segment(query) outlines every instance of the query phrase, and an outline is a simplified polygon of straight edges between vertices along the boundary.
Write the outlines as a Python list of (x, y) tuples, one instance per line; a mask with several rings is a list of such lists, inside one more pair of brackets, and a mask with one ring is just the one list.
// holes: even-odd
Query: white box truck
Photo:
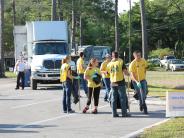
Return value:
[[(70, 48), (68, 38), (68, 31), (67, 22), (65, 21), (36, 21), (34, 22), (27, 22), (25, 26), (15, 26), (14, 29), (14, 34), (15, 56), (15, 60), (19, 59), (20, 56), (23, 56), (28, 59), (28, 63), (30, 64), (31, 68), (31, 75), (30, 80), (32, 89), (35, 90), (37, 89), (37, 84), (40, 83), (48, 83), (59, 82), (60, 72), (61, 61), (66, 55), (70, 54)], [(76, 69), (75, 62), (71, 62), (72, 71)]]

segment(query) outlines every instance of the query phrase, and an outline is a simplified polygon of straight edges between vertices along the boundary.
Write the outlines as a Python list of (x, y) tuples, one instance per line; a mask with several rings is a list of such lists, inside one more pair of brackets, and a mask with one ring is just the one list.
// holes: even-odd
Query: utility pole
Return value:
[(12, 4), (13, 16), (13, 26), (16, 25), (16, 11), (15, 0), (12, 0)]
[(83, 44), (83, 27), (82, 14), (83, 8), (82, 4), (83, 4), (82, 0), (79, 1), (81, 6), (80, 7), (80, 44), (81, 48)]
[(145, 5), (144, 0), (140, 0), (140, 4), (141, 18), (142, 32), (142, 50), (143, 58), (147, 59), (148, 57), (148, 46), (147, 35), (147, 31), (146, 30), (147, 26), (145, 14)]
[(75, 13), (75, 7), (74, 9), (75, 1), (76, 0), (72, 0), (72, 27), (71, 40), (72, 48), (74, 48), (75, 52), (76, 55), (77, 53), (77, 48), (75, 43), (75, 39), (76, 27)]
[(52, 8), (51, 12), (52, 11), (51, 13), (52, 17), (51, 15), (51, 20), (54, 21), (56, 20), (56, 0), (52, 0)]
[(5, 76), (4, 71), (4, 50), (3, 35), (4, 21), (4, 0), (0, 0), (0, 77), (4, 77)]
[(118, 15), (118, 0), (115, 0), (115, 51), (118, 51), (119, 49), (119, 28)]
[(82, 18), (82, 14), (80, 14), (80, 44), (81, 48), (83, 44), (83, 27)]
[(131, 24), (131, 17), (132, 11), (131, 4), (131, 0), (129, 0), (129, 64), (131, 62), (132, 52), (131, 38), (132, 25)]
[(62, 0), (58, 0), (58, 4), (59, 12), (59, 19), (60, 21), (63, 20), (63, 15), (62, 4)]

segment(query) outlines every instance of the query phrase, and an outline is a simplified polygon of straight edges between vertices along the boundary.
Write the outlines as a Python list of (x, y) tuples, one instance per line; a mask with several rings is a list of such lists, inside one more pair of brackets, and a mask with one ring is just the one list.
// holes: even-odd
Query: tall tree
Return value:
[(56, 8), (56, 0), (52, 0), (52, 8), (51, 12), (52, 10), (51, 16), (52, 14), (52, 19), (50, 20), (55, 21), (57, 17)]
[(118, 0), (115, 0), (115, 51), (118, 51), (119, 49), (119, 28), (118, 15)]
[(4, 77), (5, 73), (4, 75), (4, 42), (3, 44), (4, 40), (3, 42), (4, 38), (4, 34), (3, 30), (4, 26), (4, 0), (0, 0), (0, 77)]
[(145, 5), (144, 0), (140, 0), (140, 6), (141, 14), (141, 18), (142, 32), (142, 50), (143, 58), (147, 59), (148, 57), (148, 47), (147, 32), (147, 26), (145, 14)]

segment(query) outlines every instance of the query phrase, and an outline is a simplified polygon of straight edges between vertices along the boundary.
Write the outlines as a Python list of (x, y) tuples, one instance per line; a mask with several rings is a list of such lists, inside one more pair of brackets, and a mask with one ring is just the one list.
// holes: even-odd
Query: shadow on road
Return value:
[(31, 131), (17, 130), (1, 130), (0, 128), (0, 133), (39, 133), (39, 131)]
[(131, 112), (132, 117), (130, 118), (165, 118), (165, 111), (163, 110), (158, 110), (156, 111), (150, 111), (149, 114), (146, 115), (141, 112)]
[[(142, 113), (144, 112), (130, 112), (131, 116), (130, 118), (165, 118), (165, 111), (163, 110), (158, 110), (156, 111), (150, 111), (149, 114), (145, 115), (145, 114)], [(100, 112), (97, 114), (101, 115), (108, 114), (113, 114), (110, 112)], [(120, 116), (121, 114), (121, 112), (117, 112), (119, 113)]]
[(8, 124), (0, 124), (0, 129), (8, 129), (21, 128), (41, 128), (54, 127), (58, 127), (55, 125), (22, 125)]
[(58, 127), (55, 125), (22, 125), (8, 124), (0, 124), (0, 133), (39, 133), (39, 131), (33, 131), (19, 130), (15, 130), (18, 129), (23, 128), (21, 129), (26, 128), (43, 128), (54, 127)]
[(0, 101), (18, 101), (21, 100), (19, 101), (23, 100), (21, 101), (26, 100), (33, 100), (31, 99), (0, 99)]

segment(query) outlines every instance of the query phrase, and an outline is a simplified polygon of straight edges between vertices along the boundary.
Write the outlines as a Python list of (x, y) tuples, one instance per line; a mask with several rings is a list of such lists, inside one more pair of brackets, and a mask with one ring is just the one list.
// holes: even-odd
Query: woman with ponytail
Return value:
[(97, 109), (99, 101), (99, 98), (101, 86), (101, 80), (100, 69), (98, 67), (98, 60), (96, 58), (92, 58), (90, 61), (88, 66), (85, 72), (84, 73), (84, 79), (86, 79), (88, 83), (88, 98), (86, 106), (83, 110), (83, 113), (86, 113), (89, 108), (89, 107), (91, 103), (92, 98), (94, 98), (94, 108), (92, 112), (94, 114), (96, 114), (98, 112)]
[(80, 77), (78, 76), (76, 77), (72, 76), (70, 64), (69, 66), (70, 58), (70, 56), (66, 56), (62, 61), (62, 65), (60, 71), (60, 80), (63, 84), (63, 91), (64, 89), (63, 98), (63, 109), (64, 113), (72, 113), (76, 112), (72, 110), (71, 107), (71, 100), (72, 84), (72, 79), (80, 79)]

